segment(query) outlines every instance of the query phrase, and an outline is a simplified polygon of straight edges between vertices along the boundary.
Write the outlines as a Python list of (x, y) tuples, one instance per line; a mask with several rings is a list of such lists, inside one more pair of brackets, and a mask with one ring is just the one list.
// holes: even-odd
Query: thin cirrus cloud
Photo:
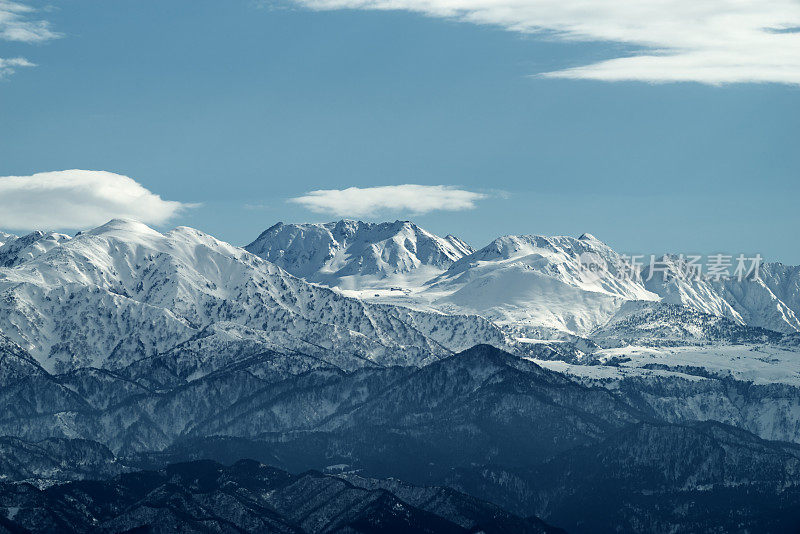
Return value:
[(351, 9), (376, 10), (403, 10), (472, 23), (493, 25), (524, 34), (535, 34), (566, 41), (605, 42), (624, 44), (640, 51), (590, 64), (539, 74), (543, 77), (615, 81), (678, 82), (690, 81), (716, 85), (741, 82), (770, 82), (800, 85), (800, 1), (796, 0), (294, 0), (300, 4), (315, 10)]
[(21, 67), (31, 67), (36, 65), (26, 59), (21, 57), (15, 58), (7, 58), (9, 59), (0, 58), (0, 77), (6, 76), (14, 73), (16, 68)]
[(78, 229), (96, 226), (114, 218), (129, 218), (152, 224), (162, 224), (185, 209), (196, 205), (164, 200), (129, 177), (109, 172), (81, 170), (66, 170), (40, 173), (29, 176), (12, 176), (0, 177), (0, 228), (13, 230), (48, 229)]
[[(4, 0), (0, 0), (0, 40), (27, 43), (39, 43), (58, 38), (60, 34), (52, 30), (49, 22), (45, 20), (39, 20), (35, 19), (36, 9), (26, 4)], [(0, 78), (14, 73), (15, 69), (21, 67), (31, 67), (36, 65), (24, 57), (0, 58)]]
[(437, 210), (454, 211), (473, 209), (477, 200), (483, 199), (487, 195), (443, 185), (427, 185), (404, 184), (400, 185), (359, 188), (354, 187), (338, 190), (317, 190), (308, 192), (302, 196), (290, 199), (289, 201), (303, 206), (311, 211), (339, 216), (364, 217), (375, 215), (382, 212), (408, 212), (414, 214), (422, 214)]

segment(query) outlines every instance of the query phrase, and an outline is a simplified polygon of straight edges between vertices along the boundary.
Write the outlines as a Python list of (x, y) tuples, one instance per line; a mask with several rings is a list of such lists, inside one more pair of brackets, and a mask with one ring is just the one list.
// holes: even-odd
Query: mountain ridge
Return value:
[[(381, 363), (409, 363), (418, 358), (440, 357), (485, 338), (505, 346), (505, 335), (489, 322), (475, 316), (459, 318), (371, 304), (343, 296), (330, 289), (305, 282), (273, 264), (239, 248), (187, 227), (178, 227), (163, 234), (136, 221), (116, 220), (81, 234), (15, 266), (0, 269), (0, 331), (31, 353), (40, 364), (51, 370), (64, 370), (78, 366), (116, 367), (163, 352), (187, 340), (211, 324), (234, 323), (256, 332), (265, 332), (275, 344), (285, 348), (304, 347), (309, 343), (321, 343), (329, 351), (349, 352), (360, 358)], [(453, 328), (458, 328), (462, 335), (455, 337)]]
[[(800, 331), (800, 268), (771, 263), (760, 265), (764, 278), (720, 281), (686, 276), (677, 256), (665, 256), (666, 268), (652, 273), (648, 264), (636, 272), (628, 272), (626, 258), (591, 234), (585, 233), (578, 238), (565, 236), (517, 235), (503, 236), (476, 250), (465, 250), (449, 264), (438, 262), (438, 270), (420, 269), (412, 276), (409, 269), (395, 268), (392, 279), (384, 269), (380, 281), (345, 262), (346, 268), (328, 272), (336, 254), (325, 248), (329, 263), (281, 263), (284, 268), (296, 275), (336, 289), (347, 295), (366, 300), (454, 314), (478, 314), (501, 325), (537, 329), (546, 328), (584, 336), (609, 321), (624, 303), (633, 300), (654, 301), (687, 306), (701, 312), (724, 317), (738, 323), (789, 333)], [(349, 228), (376, 224), (349, 221), (320, 225), (275, 225), (248, 246), (250, 250), (281, 261), (283, 252), (292, 253), (298, 249), (297, 239), (304, 229), (330, 230), (344, 225)], [(286, 228), (293, 228), (291, 243), (284, 243), (276, 236)], [(320, 252), (314, 248), (317, 238), (309, 240), (303, 253), (310, 257)], [(376, 225), (386, 227), (412, 223), (398, 221)], [(367, 235), (361, 249), (372, 242)]]
[(356, 278), (371, 277), (373, 284), (396, 275), (409, 274), (419, 269), (429, 268), (431, 272), (444, 269), (458, 259), (473, 250), (465, 242), (449, 234), (443, 238), (431, 233), (408, 221), (373, 223), (345, 219), (336, 222), (316, 224), (288, 224), (278, 223), (265, 231), (245, 249), (309, 281), (341, 286)]

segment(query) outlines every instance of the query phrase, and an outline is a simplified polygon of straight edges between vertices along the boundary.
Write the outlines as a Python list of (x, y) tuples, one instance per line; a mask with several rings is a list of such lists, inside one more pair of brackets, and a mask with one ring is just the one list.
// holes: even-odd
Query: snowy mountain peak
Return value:
[[(264, 232), (244, 249), (281, 267), (293, 274), (311, 281), (334, 285), (361, 285), (365, 276), (375, 280), (385, 279), (421, 270), (426, 271), (432, 269), (442, 271), (472, 250), (465, 242), (453, 236), (442, 238), (423, 229), (409, 221), (400, 221), (377, 223), (347, 220), (321, 224), (276, 224)], [(427, 272), (431, 277), (439, 272)]]
[[(475, 317), (454, 318), (391, 307), (375, 307), (299, 279), (255, 255), (192, 228), (178, 227), (163, 234), (141, 223), (128, 220), (113, 220), (98, 228), (63, 240), (35, 258), (7, 267), (0, 267), (0, 331), (34, 357), (49, 372), (61, 372), (84, 366), (115, 368), (160, 354), (192, 339), (214, 325), (232, 325), (254, 338), (251, 344), (278, 347), (333, 358), (341, 369), (381, 363), (393, 364), (415, 362), (448, 354), (449, 346), (460, 350), (489, 335), (502, 344), (505, 338), (494, 325)], [(418, 253), (424, 238), (401, 223), (408, 240), (415, 236)], [(223, 338), (201, 335), (201, 344), (227, 343)], [(33, 243), (41, 242), (45, 234), (32, 234)], [(402, 238), (390, 239), (385, 249)], [(218, 346), (209, 354), (219, 354)]]
[(584, 253), (594, 253), (610, 263), (617, 255), (612, 249), (597, 239), (577, 239), (569, 236), (507, 235), (496, 239), (486, 246), (459, 260), (450, 268), (450, 272), (462, 271), (475, 261), (507, 261), (532, 256), (538, 257), (543, 260), (564, 262), (568, 259), (573, 263), (578, 261), (579, 256)]
[(332, 287), (344, 294), (366, 300), (448, 313), (481, 315), (500, 324), (526, 328), (545, 328), (584, 336), (610, 319), (625, 301), (644, 301), (687, 306), (699, 312), (726, 318), (736, 323), (790, 333), (800, 330), (800, 269), (774, 264), (763, 265), (762, 280), (718, 283), (682, 275), (685, 269), (678, 257), (665, 257), (666, 273), (652, 273), (646, 268), (633, 271), (624, 257), (590, 233), (579, 236), (506, 235), (475, 251), (453, 236), (438, 238), (406, 220), (377, 224), (345, 220), (321, 225), (275, 225), (264, 233), (247, 249), (298, 276)]
[[(625, 300), (658, 300), (658, 296), (646, 290), (636, 278), (621, 276), (618, 271), (620, 264), (619, 255), (597, 239), (582, 239), (566, 236), (508, 235), (496, 239), (485, 247), (458, 260), (444, 273), (428, 283), (430, 293), (439, 297), (432, 304), (440, 309), (463, 313), (476, 313), (502, 324), (542, 327), (579, 334), (584, 334), (606, 321)], [(586, 263), (587, 254), (592, 261), (594, 270), (588, 269)]]
[(148, 236), (156, 238), (162, 235), (147, 225), (139, 221), (133, 219), (117, 218), (111, 220), (104, 224), (98, 227), (83, 233), (80, 235), (91, 235), (95, 236), (106, 235), (121, 237), (128, 237), (136, 235), (141, 236)]

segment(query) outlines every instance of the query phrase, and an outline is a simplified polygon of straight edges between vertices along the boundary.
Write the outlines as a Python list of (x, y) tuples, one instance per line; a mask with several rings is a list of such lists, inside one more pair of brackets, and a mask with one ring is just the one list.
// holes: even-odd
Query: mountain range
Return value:
[[(677, 257), (669, 283), (657, 283), (644, 271), (630, 277), (616, 276), (622, 256), (590, 234), (579, 237), (505, 236), (476, 251), (454, 236), (438, 237), (409, 222), (274, 225), (242, 249), (185, 226), (162, 233), (135, 221), (117, 220), (74, 236), (47, 232), (0, 237), (0, 516), (0, 529), (107, 531), (179, 525), (187, 531), (376, 531), (379, 526), (434, 532), (544, 532), (552, 525), (574, 532), (621, 531), (648, 532), (784, 531), (799, 525), (800, 473), (800, 339), (797, 326), (800, 269), (779, 264), (763, 264), (760, 279), (721, 281), (681, 278)], [(319, 513), (302, 507), (316, 493), (324, 496)], [(597, 259), (602, 273), (585, 269), (586, 256)]]
[[(589, 233), (579, 237), (503, 236), (476, 251), (454, 236), (438, 237), (407, 221), (378, 224), (343, 221), (325, 224), (274, 225), (245, 249), (275, 263), (295, 276), (333, 288), (366, 301), (382, 302), (451, 314), (478, 314), (499, 324), (539, 332), (543, 329), (590, 337), (594, 330), (606, 324), (627, 301), (650, 301), (685, 306), (703, 313), (727, 318), (737, 323), (788, 333), (800, 331), (800, 268), (776, 263), (761, 263), (758, 278), (718, 280), (688, 276), (679, 256), (659, 255), (659, 267), (644, 266), (635, 276), (623, 276), (618, 267), (625, 264), (625, 258)], [(599, 259), (601, 273), (588, 271), (583, 264), (586, 257)]]

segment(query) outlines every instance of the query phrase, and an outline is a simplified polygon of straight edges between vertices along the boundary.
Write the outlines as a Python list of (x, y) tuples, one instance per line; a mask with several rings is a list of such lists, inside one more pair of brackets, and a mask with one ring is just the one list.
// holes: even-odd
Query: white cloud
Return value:
[(57, 38), (61, 35), (51, 30), (49, 22), (44, 20), (32, 20), (28, 17), (37, 11), (28, 5), (4, 0), (0, 0), (0, 39), (12, 41), (32, 43), (45, 41)]
[(743, 82), (770, 82), (800, 84), (800, 15), (800, 1), (796, 0), (294, 0), (312, 9), (322, 10), (339, 9), (404, 10), (480, 24), (491, 24), (525, 34), (542, 34), (548, 37), (569, 41), (615, 42), (639, 48), (644, 51), (584, 66), (542, 74), (548, 77), (595, 79), (608, 81), (635, 80), (654, 82), (690, 81), (712, 84)]
[(34, 64), (23, 58), (14, 58), (6, 59), (0, 58), (0, 78), (4, 77), (2, 76), (13, 74), (16, 68), (21, 67), (28, 67), (35, 66)]
[(12, 176), (0, 177), (0, 228), (20, 230), (41, 229), (80, 229), (100, 225), (113, 218), (129, 218), (139, 220), (145, 223), (160, 224), (191, 205), (162, 199), (129, 177), (109, 172), (80, 170), (61, 171), (38, 173), (31, 176)]
[[(44, 20), (31, 20), (30, 17), (37, 11), (28, 5), (5, 0), (0, 0), (0, 40), (28, 43), (39, 43), (57, 38), (61, 35), (51, 30), (50, 23)], [(36, 65), (21, 56), (16, 58), (0, 58), (0, 78), (14, 73), (16, 67), (31, 67)]]
[(360, 188), (355, 187), (339, 190), (316, 190), (299, 197), (290, 199), (290, 202), (299, 204), (315, 212), (332, 214), (338, 216), (347, 216), (356, 217), (371, 216), (381, 211), (403, 211), (415, 214), (422, 214), (437, 210), (452, 211), (474, 209), (476, 201), (485, 197), (485, 195), (444, 185), (425, 185), (403, 184), (401, 185)]

